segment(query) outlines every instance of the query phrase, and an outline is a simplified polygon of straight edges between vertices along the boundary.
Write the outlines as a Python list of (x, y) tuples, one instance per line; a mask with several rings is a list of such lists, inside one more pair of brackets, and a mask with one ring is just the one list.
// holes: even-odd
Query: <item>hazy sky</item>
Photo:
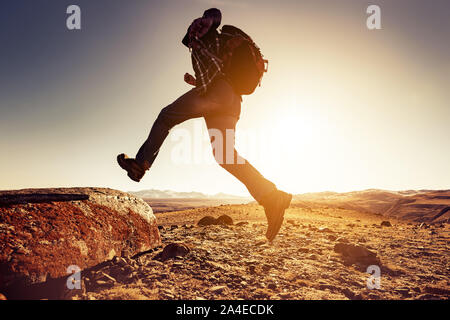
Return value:
[[(370, 188), (399, 189), (450, 188), (450, 0), (423, 1), (405, 0), (378, 1), (342, 0), (279, 1), (173, 0), (84, 0), (2, 0), (0, 7), (0, 189), (69, 186), (100, 186), (125, 190), (156, 189), (247, 194), (245, 187), (215, 163), (174, 164), (172, 150), (181, 143), (169, 137), (150, 171), (140, 184), (132, 182), (115, 162), (115, 156), (123, 151), (133, 157), (147, 135), (160, 110), (190, 88), (183, 80), (184, 72), (192, 72), (188, 50), (180, 42), (190, 22), (209, 7), (219, 7), (223, 13), (223, 23), (239, 26), (253, 37), (269, 62), (269, 70), (255, 94), (244, 98), (241, 117), (237, 128), (240, 139), (237, 147), (262, 173), (282, 188), (295, 193), (327, 190), (346, 191)], [(70, 31), (66, 28), (66, 7), (71, 4), (80, 5), (82, 13), (82, 30)], [(382, 30), (368, 30), (366, 26), (366, 8), (370, 3), (381, 6)], [(204, 128), (203, 120), (191, 120), (180, 126), (193, 134), (196, 127)], [(207, 152), (208, 143), (205, 131), (199, 141)]]

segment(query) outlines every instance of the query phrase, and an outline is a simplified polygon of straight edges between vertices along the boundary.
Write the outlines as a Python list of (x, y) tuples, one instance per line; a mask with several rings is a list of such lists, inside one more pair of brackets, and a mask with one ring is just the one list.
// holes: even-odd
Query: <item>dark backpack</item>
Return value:
[(260, 85), (263, 74), (267, 72), (268, 60), (265, 60), (258, 47), (248, 35), (238, 28), (230, 25), (224, 25), (221, 30), (221, 37), (223, 45), (222, 53), (224, 68), (224, 73), (231, 82), (236, 93), (243, 95), (247, 95), (252, 94), (258, 85)]

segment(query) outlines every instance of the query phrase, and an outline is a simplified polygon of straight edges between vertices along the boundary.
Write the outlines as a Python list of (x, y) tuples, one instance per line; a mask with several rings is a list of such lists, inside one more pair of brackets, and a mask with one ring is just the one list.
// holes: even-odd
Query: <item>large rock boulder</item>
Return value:
[(0, 292), (5, 293), (10, 287), (34, 284), (57, 278), (68, 277), (67, 270), (69, 266), (76, 266), (83, 270), (117, 256), (123, 255), (130, 256), (161, 245), (161, 240), (154, 215), (151, 209), (144, 201), (129, 194), (115, 190), (102, 188), (60, 188), (56, 189), (31, 189), (0, 192)]

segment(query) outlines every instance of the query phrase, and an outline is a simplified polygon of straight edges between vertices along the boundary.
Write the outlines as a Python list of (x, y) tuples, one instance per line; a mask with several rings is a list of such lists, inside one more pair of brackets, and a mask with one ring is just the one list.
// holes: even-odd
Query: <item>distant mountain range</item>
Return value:
[(132, 191), (128, 192), (131, 194), (144, 199), (189, 199), (246, 199), (250, 199), (250, 197), (239, 196), (222, 193), (218, 193), (214, 195), (209, 195), (199, 192), (178, 192), (170, 190), (163, 190), (149, 189), (151, 190)]
[(347, 209), (378, 214), (388, 217), (392, 217), (419, 222), (439, 222), (450, 221), (450, 190), (420, 190), (390, 191), (375, 189), (367, 189), (369, 190), (356, 191), (343, 193), (329, 192), (307, 193), (293, 196), (297, 206), (301, 206), (310, 207), (316, 205), (324, 205), (343, 209)]

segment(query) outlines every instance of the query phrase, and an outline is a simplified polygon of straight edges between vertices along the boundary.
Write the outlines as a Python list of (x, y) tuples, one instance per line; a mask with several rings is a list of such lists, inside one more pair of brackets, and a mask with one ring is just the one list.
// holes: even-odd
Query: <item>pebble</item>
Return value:
[(392, 223), (391, 225), (390, 221), (385, 220), (387, 221), (382, 221), (380, 225), (386, 227), (392, 227)]
[(224, 291), (227, 287), (225, 286), (213, 286), (215, 287), (212, 287), (208, 290), (211, 291), (213, 293), (220, 293)]

